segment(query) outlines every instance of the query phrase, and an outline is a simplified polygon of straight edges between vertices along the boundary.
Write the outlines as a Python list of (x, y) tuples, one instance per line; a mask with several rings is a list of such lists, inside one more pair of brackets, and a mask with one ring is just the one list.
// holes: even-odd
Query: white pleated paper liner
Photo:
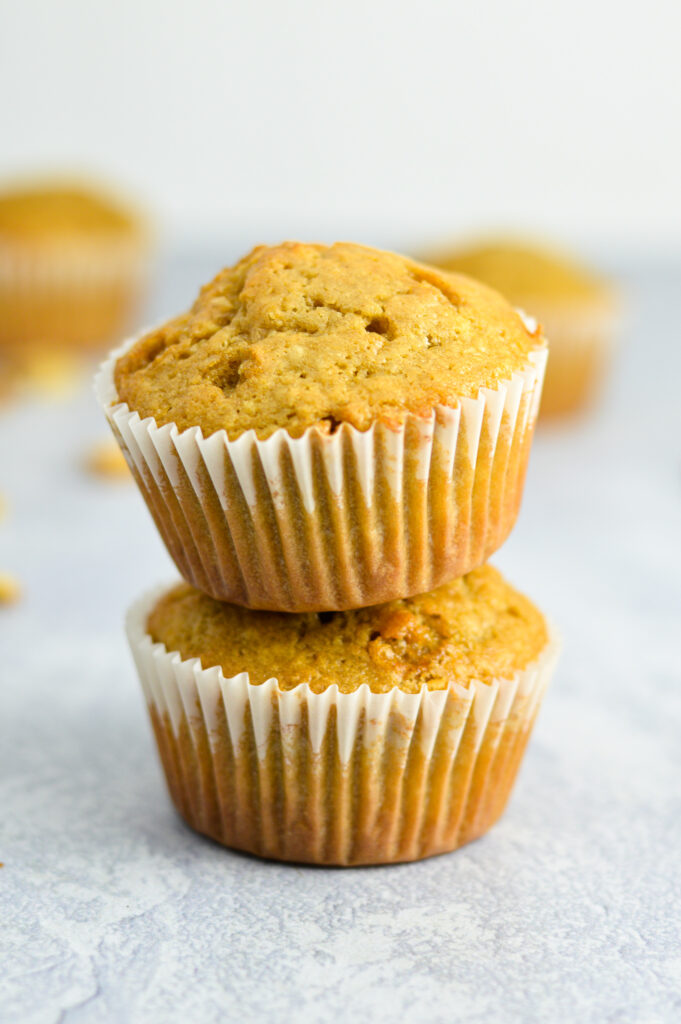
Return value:
[(227, 679), (219, 667), (203, 667), (197, 658), (185, 660), (146, 633), (147, 616), (166, 587), (157, 589), (134, 604), (127, 615), (127, 633), (148, 706), (170, 793), (178, 810), (191, 826), (228, 846), (273, 859), (339, 865), (387, 863), (412, 860), (452, 850), (483, 834), (500, 816), (508, 799), (536, 714), (560, 648), (553, 630), (545, 648), (532, 664), (509, 679), (479, 682), (410, 694), (397, 688), (386, 694), (373, 693), (366, 684), (351, 693), (341, 693), (335, 683), (319, 694), (304, 683), (289, 691), (280, 688), (275, 677), (257, 686), (250, 683), (247, 671)]
[(84, 350), (100, 347), (127, 329), (148, 284), (150, 263), (150, 244), (148, 238), (121, 242), (106, 240), (59, 245), (23, 245), (0, 242), (0, 342), (10, 347), (36, 343), (62, 342)]
[(249, 607), (284, 611), (335, 610), (369, 605), (426, 592), (481, 565), (504, 541), (515, 521), (521, 498), (547, 355), (545, 346), (532, 351), (525, 369), (494, 389), (482, 389), (476, 399), (463, 398), (456, 408), (438, 407), (427, 418), (409, 414), (398, 428), (378, 422), (364, 432), (344, 423), (330, 436), (314, 426), (295, 439), (282, 429), (260, 441), (252, 429), (231, 441), (223, 429), (205, 438), (198, 426), (180, 432), (175, 424), (158, 425), (119, 402), (113, 378), (116, 360), (137, 340), (133, 338), (109, 356), (96, 377), (96, 393), (166, 545), (185, 580), (214, 597)]

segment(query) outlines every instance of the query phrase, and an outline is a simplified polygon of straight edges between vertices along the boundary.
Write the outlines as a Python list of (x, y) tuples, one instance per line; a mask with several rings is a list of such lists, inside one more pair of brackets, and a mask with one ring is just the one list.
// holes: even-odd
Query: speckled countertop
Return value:
[[(88, 389), (72, 403), (22, 405), (0, 416), (0, 490), (9, 500), (10, 514), (0, 525), (0, 568), (15, 571), (25, 586), (24, 600), (0, 616), (0, 1021), (39, 1024), (142, 1021), (449, 1022), (669, 1022), (681, 1020), (681, 373), (681, 267), (670, 264), (622, 270), (631, 313), (615, 377), (600, 412), (583, 422), (540, 432), (535, 444), (522, 513), (515, 533), (495, 560), (562, 628), (565, 648), (506, 816), (487, 837), (451, 856), (392, 868), (331, 870), (273, 865), (231, 853), (191, 833), (175, 816), (166, 795), (121, 623), (125, 607), (139, 592), (174, 573), (134, 486), (92, 479), (79, 466), (84, 452), (107, 431)], [(184, 282), (181, 298), (158, 300), (163, 314), (189, 299), (188, 272), (175, 266), (175, 280)]]

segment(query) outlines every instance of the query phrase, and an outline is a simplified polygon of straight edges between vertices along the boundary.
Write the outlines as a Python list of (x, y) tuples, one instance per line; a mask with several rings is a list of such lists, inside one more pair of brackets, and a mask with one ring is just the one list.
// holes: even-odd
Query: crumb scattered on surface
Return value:
[(20, 383), (21, 375), (16, 365), (5, 355), (0, 355), (0, 407), (11, 403), (16, 398)]
[(17, 371), (23, 390), (51, 398), (69, 398), (77, 391), (83, 380), (84, 368), (82, 361), (69, 353), (39, 349), (26, 355)]
[(87, 366), (83, 359), (74, 354), (38, 347), (14, 352), (3, 353), (0, 357), (0, 405), (13, 402), (26, 396), (61, 400), (71, 398), (79, 390), (87, 376)]
[(100, 441), (92, 447), (85, 459), (85, 467), (91, 474), (106, 478), (117, 479), (129, 478), (129, 468), (120, 449), (114, 440)]
[(17, 603), (21, 596), (21, 588), (17, 579), (9, 573), (4, 572), (0, 572), (0, 605), (9, 605)]

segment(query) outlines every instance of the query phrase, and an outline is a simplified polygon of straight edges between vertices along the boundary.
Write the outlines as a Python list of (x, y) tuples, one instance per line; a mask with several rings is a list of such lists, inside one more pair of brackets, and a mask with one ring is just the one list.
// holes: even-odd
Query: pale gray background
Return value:
[(400, 223), (423, 236), (517, 225), (553, 235), (680, 243), (681, 115), (681, 6), (677, 0), (572, 0), (568, 3), (509, 0), (342, 0), (251, 0), (120, 0), (106, 4), (83, 0), (5, 0), (0, 10), (0, 175), (50, 167), (87, 169), (126, 185), (156, 210), (170, 230), (222, 232), (257, 227), (269, 239), (309, 236), (331, 212), (354, 240), (367, 222)]
[[(612, 384), (599, 411), (582, 421), (538, 433), (517, 530), (495, 561), (558, 622), (566, 643), (508, 812), (490, 835), (458, 853), (415, 865), (373, 869), (324, 870), (268, 864), (230, 853), (190, 832), (174, 815), (165, 792), (122, 626), (123, 609), (143, 590), (172, 574), (168, 560), (134, 485), (101, 482), (82, 473), (79, 459), (107, 429), (88, 389), (72, 404), (26, 404), (0, 416), (1, 490), (10, 498), (11, 515), (0, 527), (0, 568), (16, 571), (26, 589), (24, 602), (0, 613), (0, 1021), (33, 1024), (81, 1024), (104, 1021), (489, 1022), (673, 1022), (681, 1019), (681, 414), (679, 403), (681, 262), (643, 265), (633, 252), (603, 255), (619, 276), (630, 310)], [(151, 318), (187, 305), (196, 285), (234, 253), (198, 251), (167, 260)]]

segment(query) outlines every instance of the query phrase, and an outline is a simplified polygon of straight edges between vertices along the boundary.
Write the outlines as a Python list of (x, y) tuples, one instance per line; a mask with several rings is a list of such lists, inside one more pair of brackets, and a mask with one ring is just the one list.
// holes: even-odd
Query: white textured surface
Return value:
[(629, 275), (631, 323), (613, 385), (599, 414), (569, 428), (540, 431), (532, 458), (524, 507), (514, 535), (495, 561), (562, 627), (565, 647), (507, 815), (488, 837), (451, 856), (395, 868), (328, 870), (273, 865), (232, 854), (189, 832), (174, 815), (166, 796), (122, 626), (123, 610), (134, 596), (173, 573), (134, 485), (101, 482), (82, 474), (79, 457), (107, 429), (88, 392), (74, 404), (17, 408), (0, 418), (0, 490), (10, 499), (10, 517), (0, 524), (0, 568), (16, 571), (26, 588), (24, 602), (0, 611), (0, 861), (0, 1021), (38, 1024), (125, 1021), (436, 1021), (669, 1022), (681, 1020), (681, 411), (679, 404), (681, 295), (678, 272)]

